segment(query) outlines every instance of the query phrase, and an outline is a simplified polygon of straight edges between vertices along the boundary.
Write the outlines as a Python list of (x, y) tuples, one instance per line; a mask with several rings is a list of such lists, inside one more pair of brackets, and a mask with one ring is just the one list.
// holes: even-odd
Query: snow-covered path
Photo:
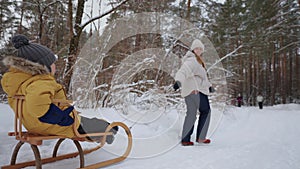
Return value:
[[(199, 145), (188, 147), (183, 147), (178, 144), (173, 148), (166, 152), (149, 158), (129, 158), (125, 161), (105, 168), (114, 169), (162, 169), (182, 169), (186, 168), (191, 169), (300, 169), (300, 146), (298, 145), (300, 141), (300, 105), (293, 104), (287, 105), (279, 105), (271, 107), (265, 107), (262, 111), (255, 107), (245, 107), (239, 108), (233, 107), (227, 108), (220, 125), (211, 138), (213, 142), (209, 145)], [(16, 142), (13, 138), (6, 136), (7, 130), (12, 130), (12, 117), (10, 110), (7, 105), (0, 104), (0, 166), (8, 164), (11, 152)], [(44, 165), (45, 169), (57, 168), (62, 169), (72, 169), (78, 167), (78, 158)], [(99, 151), (86, 156), (87, 164), (91, 163), (95, 163), (97, 158), (107, 158), (112, 155), (104, 151)], [(24, 147), (25, 152), (19, 157), (23, 160), (31, 157), (32, 152)], [(42, 153), (47, 153), (48, 149), (55, 143), (51, 142), (45, 142), (45, 147), (41, 147)], [(65, 145), (62, 150), (69, 151), (70, 145)]]

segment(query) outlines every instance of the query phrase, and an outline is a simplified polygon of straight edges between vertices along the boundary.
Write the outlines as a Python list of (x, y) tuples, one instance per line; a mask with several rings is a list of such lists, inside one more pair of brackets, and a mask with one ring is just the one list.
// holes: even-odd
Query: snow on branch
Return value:
[(294, 45), (298, 45), (300, 42), (300, 41), (295, 41), (297, 42), (292, 42), (285, 46), (284, 46), (281, 48), (275, 51), (274, 52), (274, 53), (278, 53), (283, 50), (289, 47)]
[(212, 68), (217, 65), (217, 64), (221, 62), (225, 59), (230, 56), (238, 56), (236, 55), (232, 55), (235, 53), (241, 48), (244, 46), (242, 45), (241, 45), (233, 51), (229, 53), (220, 59), (218, 60), (212, 65), (207, 69), (207, 72), (209, 72), (211, 68)]
[(114, 7), (108, 11), (100, 15), (93, 18), (92, 18), (86, 22), (79, 26), (83, 29), (85, 26), (86, 26), (92, 22), (105, 16), (111, 13), (119, 8), (128, 1), (130, 0), (124, 0), (124, 1), (120, 3), (115, 7)]

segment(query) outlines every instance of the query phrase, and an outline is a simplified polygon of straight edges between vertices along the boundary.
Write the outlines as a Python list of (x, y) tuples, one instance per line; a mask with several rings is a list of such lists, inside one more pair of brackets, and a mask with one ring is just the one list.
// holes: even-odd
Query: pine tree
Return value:
[[(299, 6), (296, 1), (274, 1), (270, 0), (262, 1), (256, 0), (252, 1), (234, 0), (227, 0), (221, 8), (217, 16), (215, 16), (215, 21), (214, 25), (209, 25), (212, 30), (212, 36), (217, 48), (221, 55), (224, 55), (240, 45), (244, 47), (237, 52), (244, 55), (237, 57), (229, 57), (225, 62), (226, 67), (234, 76), (228, 79), (230, 83), (231, 93), (235, 95), (240, 92), (242, 92), (249, 105), (254, 105), (256, 96), (260, 91), (267, 98), (266, 103), (271, 105), (276, 103), (286, 103), (288, 95), (292, 94), (291, 88), (296, 94), (299, 89), (294, 85), (296, 80), (295, 76), (299, 75), (293, 63), (298, 64), (297, 59), (299, 55), (296, 51), (299, 47), (299, 22), (297, 18), (299, 18)], [(294, 99), (289, 98), (289, 102)], [(291, 96), (294, 98), (297, 96)]]

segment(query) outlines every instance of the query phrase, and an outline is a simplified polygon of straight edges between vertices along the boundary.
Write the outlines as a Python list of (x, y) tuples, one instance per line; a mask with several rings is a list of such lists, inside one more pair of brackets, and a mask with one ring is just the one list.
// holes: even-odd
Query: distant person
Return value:
[(243, 98), (242, 98), (241, 94), (238, 94), (237, 100), (238, 106), (239, 107), (241, 107)]
[(195, 39), (192, 44), (190, 50), (185, 55), (182, 60), (182, 64), (175, 77), (175, 83), (173, 87), (175, 91), (181, 87), (182, 87), (181, 96), (184, 97), (187, 108), (187, 110), (183, 126), (182, 136), (181, 143), (184, 146), (191, 146), (195, 144), (191, 140), (191, 136), (193, 132), (194, 128), (194, 124), (196, 120), (197, 111), (199, 110), (200, 114), (198, 122), (196, 137), (196, 142), (208, 144), (212, 141), (206, 137), (208, 131), (210, 120), (210, 114), (211, 110), (210, 105), (208, 98), (209, 93), (215, 92), (212, 85), (209, 81), (207, 75), (206, 67), (202, 57), (204, 51), (204, 47), (203, 43), (199, 39)]
[(259, 94), (256, 99), (258, 103), (259, 107), (259, 109), (263, 109), (263, 96), (260, 94)]

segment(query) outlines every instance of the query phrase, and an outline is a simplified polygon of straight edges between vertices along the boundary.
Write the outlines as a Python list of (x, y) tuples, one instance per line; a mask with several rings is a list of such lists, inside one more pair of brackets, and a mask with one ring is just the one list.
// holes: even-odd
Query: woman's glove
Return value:
[(64, 110), (62, 110), (54, 104), (52, 103), (51, 102), (49, 110), (41, 117), (38, 119), (42, 122), (52, 124), (57, 124), (61, 126), (68, 126), (74, 123), (74, 119), (69, 115), (75, 107), (71, 106)]
[(210, 88), (209, 86), (209, 91), (210, 93), (214, 93), (215, 91), (215, 89), (211, 86)]
[(173, 86), (173, 88), (175, 91), (180, 88), (181, 84), (179, 81), (176, 81)]

